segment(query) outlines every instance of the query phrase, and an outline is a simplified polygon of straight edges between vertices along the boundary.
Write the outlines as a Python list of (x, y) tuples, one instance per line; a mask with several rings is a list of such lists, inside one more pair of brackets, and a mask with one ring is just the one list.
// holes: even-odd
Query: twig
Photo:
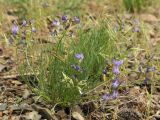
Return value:
[[(10, 74), (6, 75), (0, 75), (0, 79), (10, 79), (17, 78), (23, 76), (20, 74), (16, 73), (14, 74), (8, 75)], [(25, 73), (22, 75), (26, 76), (39, 75), (39, 72), (35, 73), (32, 73), (28, 72), (30, 73)]]
[(86, 95), (92, 92), (103, 85), (107, 83), (108, 82), (105, 82), (97, 86), (91, 90), (83, 94), (85, 94)]

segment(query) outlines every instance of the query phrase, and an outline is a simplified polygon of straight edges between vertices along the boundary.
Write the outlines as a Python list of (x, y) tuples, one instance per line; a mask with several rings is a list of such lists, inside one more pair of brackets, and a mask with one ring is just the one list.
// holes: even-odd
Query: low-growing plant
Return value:
[[(21, 67), (20, 72), (24, 77), (21, 78), (27, 82), (34, 92), (36, 93), (48, 102), (55, 104), (55, 103), (59, 103), (63, 105), (69, 105), (78, 103), (82, 100), (81, 95), (88, 91), (101, 82), (100, 77), (102, 73), (105, 66), (106, 59), (112, 59), (116, 54), (116, 49), (113, 38), (110, 36), (111, 32), (105, 22), (101, 25), (93, 28), (87, 32), (79, 28), (77, 35), (77, 39), (70, 38), (72, 42), (69, 42), (68, 38), (65, 32), (58, 38), (58, 42), (54, 45), (49, 43), (45, 48), (41, 50), (40, 55), (35, 55), (37, 56), (36, 61), (32, 58), (28, 57), (28, 52), (27, 48), (24, 53), (25, 53), (26, 59), (24, 63)], [(25, 73), (29, 71), (32, 73), (32, 76), (25, 76)], [(31, 47), (35, 47), (34, 46), (28, 46), (28, 50)]]

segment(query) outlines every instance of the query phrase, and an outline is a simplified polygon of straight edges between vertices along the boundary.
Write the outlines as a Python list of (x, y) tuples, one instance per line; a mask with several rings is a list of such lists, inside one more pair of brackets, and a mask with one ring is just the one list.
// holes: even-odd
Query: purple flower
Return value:
[(133, 32), (140, 32), (140, 29), (137, 27), (136, 26), (133, 30)]
[(26, 26), (27, 25), (27, 21), (25, 20), (23, 20), (22, 25), (22, 26)]
[(72, 68), (78, 71), (81, 69), (80, 66), (76, 65), (71, 65)]
[(138, 71), (141, 72), (142, 72), (142, 65), (139, 65), (138, 67)]
[(60, 24), (61, 23), (57, 20), (55, 18), (52, 22), (52, 25), (55, 26), (59, 26)]
[(80, 60), (83, 60), (84, 58), (84, 57), (83, 53), (77, 53), (79, 54), (75, 54), (75, 57)]
[(14, 36), (17, 35), (17, 34), (19, 30), (19, 28), (15, 23), (12, 28), (12, 33)]
[(156, 69), (155, 65), (154, 67), (147, 67), (146, 69), (146, 73), (153, 71), (157, 70)]
[(113, 60), (114, 65), (118, 67), (122, 64), (123, 64), (123, 60), (118, 60), (120, 61), (116, 60)]
[(113, 89), (117, 89), (120, 84), (118, 80), (117, 79), (113, 81), (112, 86)]
[(119, 68), (120, 67), (114, 66), (113, 71), (114, 74), (118, 75), (120, 73)]
[(118, 91), (116, 90), (114, 90), (112, 96), (113, 99), (116, 99), (118, 96)]
[(105, 68), (102, 72), (103, 74), (107, 74), (107, 70)]
[(62, 18), (62, 20), (66, 22), (68, 20), (67, 16), (63, 15)]
[(80, 23), (80, 19), (79, 18), (75, 16), (74, 19), (74, 20), (76, 23)]
[(147, 85), (149, 80), (150, 80), (147, 76), (143, 82), (146, 86)]
[(109, 100), (110, 96), (110, 94), (104, 94), (102, 97), (102, 99), (106, 101)]
[(32, 27), (32, 32), (35, 33), (36, 32), (36, 28), (34, 27)]
[(80, 66), (76, 65), (75, 68), (78, 72), (80, 70)]

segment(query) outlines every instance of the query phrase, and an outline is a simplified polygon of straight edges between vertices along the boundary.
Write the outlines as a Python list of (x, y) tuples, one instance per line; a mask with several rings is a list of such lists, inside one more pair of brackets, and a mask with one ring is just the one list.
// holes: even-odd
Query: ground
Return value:
[[(63, 5), (64, 1), (57, 4), (54, 0), (50, 0), (49, 2), (40, 1), (38, 2), (30, 0), (32, 2), (24, 3), (26, 2), (14, 3), (0, 1), (0, 10), (2, 11), (0, 20), (0, 120), (68, 120), (110, 120), (160, 120), (160, 54), (159, 50), (160, 44), (160, 4), (158, 1), (144, 8), (139, 12), (133, 12), (131, 13), (125, 10), (124, 6), (121, 5), (121, 1), (115, 2), (116, 1), (106, 0), (99, 2), (95, 0), (91, 1), (86, 1), (80, 5), (79, 2), (70, 5), (66, 3), (66, 9)], [(113, 34), (117, 44), (121, 56), (125, 52), (124, 47), (128, 49), (127, 56), (124, 61), (125, 67), (121, 68), (124, 74), (120, 75), (120, 79), (121, 83), (119, 87), (119, 96), (115, 99), (110, 98), (105, 101), (102, 96), (111, 90), (110, 81), (105, 80), (82, 96), (83, 100), (81, 102), (70, 107), (64, 107), (58, 104), (51, 104), (47, 102), (34, 92), (23, 80), (18, 67), (25, 58), (20, 51), (23, 45), (12, 45), (8, 40), (11, 33), (11, 29), (13, 21), (22, 22), (23, 17), (29, 19), (33, 18), (36, 22), (36, 26), (38, 26), (39, 30), (35, 35), (34, 38), (38, 43), (32, 51), (33, 58), (37, 59), (33, 54), (37, 54), (46, 44), (55, 44), (56, 42), (49, 39), (50, 37), (50, 26), (47, 27), (47, 23), (54, 17), (60, 17), (65, 13), (71, 16), (79, 16), (84, 27), (84, 30), (89, 31), (94, 26), (98, 26), (102, 19), (110, 23), (111, 28), (121, 31)], [(155, 67), (155, 70), (144, 73), (148, 65)], [(148, 78), (151, 80), (145, 84), (144, 82), (144, 78)], [(26, 76), (34, 76), (35, 74), (28, 72)], [(136, 70), (141, 65), (143, 70)], [(70, 31), (74, 30), (77, 27), (73, 26)], [(116, 22), (118, 18), (118, 27)], [(137, 19), (139, 23), (135, 23)], [(73, 38), (77, 41), (78, 38)], [(124, 23), (125, 28), (122, 27)], [(43, 46), (40, 45), (42, 41)], [(133, 32), (129, 32), (133, 29)]]

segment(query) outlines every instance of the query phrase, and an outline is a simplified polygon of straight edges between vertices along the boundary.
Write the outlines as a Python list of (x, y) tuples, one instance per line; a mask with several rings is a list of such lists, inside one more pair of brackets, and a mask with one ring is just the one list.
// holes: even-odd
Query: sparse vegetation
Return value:
[[(160, 84), (159, 43), (160, 35), (159, 22), (160, 9), (158, 13), (160, 2), (156, 1), (134, 0), (128, 0), (116, 1), (99, 1), (95, 0), (91, 1), (85, 0), (30, 0), (0, 0), (0, 9), (3, 13), (0, 13), (0, 91), (0, 119), (12, 119), (12, 114), (15, 118), (36, 120), (45, 119), (49, 120), (54, 119), (93, 119), (121, 120), (126, 119), (141, 120), (158, 119), (159, 115), (159, 103), (160, 97), (158, 96)], [(18, 106), (25, 104), (30, 108)], [(23, 110), (19, 113), (14, 111)], [(16, 103), (16, 107), (11, 104)]]

